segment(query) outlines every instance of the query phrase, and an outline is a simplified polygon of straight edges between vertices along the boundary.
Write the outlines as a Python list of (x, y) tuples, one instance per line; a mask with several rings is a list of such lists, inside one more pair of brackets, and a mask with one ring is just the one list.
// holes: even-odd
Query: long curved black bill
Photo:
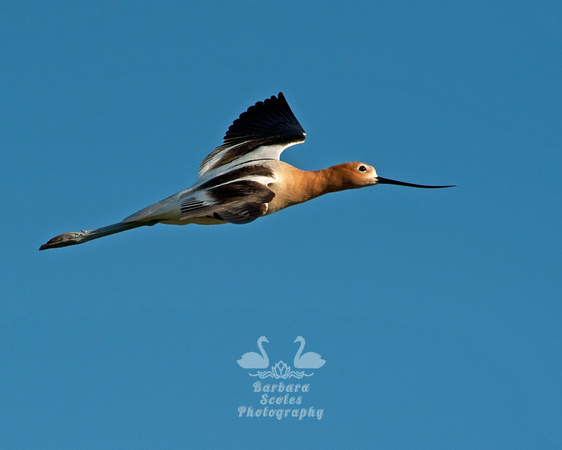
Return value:
[(419, 188), (430, 188), (434, 189), (439, 188), (443, 188), (456, 187), (455, 185), (433, 186), (427, 185), (423, 185), (408, 183), (385, 178), (379, 176), (378, 178), (377, 176), (377, 184), (390, 184)]

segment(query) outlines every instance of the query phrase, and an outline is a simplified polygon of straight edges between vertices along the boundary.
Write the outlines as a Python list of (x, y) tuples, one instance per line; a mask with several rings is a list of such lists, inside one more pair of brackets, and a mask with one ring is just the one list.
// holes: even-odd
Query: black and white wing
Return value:
[(213, 219), (238, 224), (246, 224), (264, 215), (267, 211), (269, 202), (274, 198), (275, 194), (266, 186), (258, 181), (240, 180), (210, 188), (204, 191), (199, 191), (192, 197), (185, 199), (181, 204), (181, 220), (188, 222), (194, 219)]
[(219, 221), (241, 224), (248, 223), (266, 214), (268, 209), (268, 204), (275, 196), (274, 192), (267, 185), (276, 180), (275, 173), (266, 161), (257, 161), (243, 164), (224, 173), (217, 174), (199, 182), (190, 188), (149, 206), (126, 218), (124, 222), (157, 220), (166, 223), (184, 224), (189, 223), (207, 223)]
[(237, 119), (229, 128), (224, 138), (224, 142), (206, 157), (201, 164), (199, 170), (199, 179), (210, 172), (220, 168), (222, 172), (235, 165), (249, 161), (269, 159), (278, 160), (283, 150), (292, 145), (304, 142), (306, 133), (291, 110), (283, 94), (280, 92), (278, 96), (274, 96), (252, 106)]
[(196, 217), (203, 217), (215, 219), (237, 224), (244, 224), (252, 221), (266, 214), (269, 203), (276, 195), (268, 188), (268, 184), (277, 180), (274, 173), (266, 161), (256, 161), (242, 164), (224, 173), (219, 174), (198, 185), (193, 195), (185, 198), (181, 204), (181, 220), (189, 220)]

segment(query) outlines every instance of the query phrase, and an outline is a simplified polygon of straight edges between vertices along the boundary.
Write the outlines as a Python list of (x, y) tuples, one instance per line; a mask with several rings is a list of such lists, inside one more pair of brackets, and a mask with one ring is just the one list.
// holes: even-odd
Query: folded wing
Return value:
[(275, 174), (267, 162), (255, 163), (248, 162), (240, 165), (224, 173), (217, 173), (205, 180), (198, 183), (189, 189), (173, 195), (142, 210), (126, 218), (123, 222), (156, 220), (166, 223), (217, 223), (216, 221), (242, 224), (250, 222), (266, 214), (268, 208), (268, 204), (275, 196), (274, 192), (267, 186), (276, 180)]
[(193, 197), (187, 198), (181, 205), (181, 220), (188, 222), (194, 219), (206, 218), (238, 224), (248, 223), (264, 215), (267, 211), (269, 202), (274, 198), (275, 194), (266, 186), (259, 182), (250, 180), (239, 180), (211, 188), (205, 191), (200, 191)]

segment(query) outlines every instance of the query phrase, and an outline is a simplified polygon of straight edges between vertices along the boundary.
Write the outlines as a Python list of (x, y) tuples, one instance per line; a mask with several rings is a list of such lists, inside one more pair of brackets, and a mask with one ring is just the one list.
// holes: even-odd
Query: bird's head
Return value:
[(420, 188), (440, 188), (455, 187), (451, 185), (438, 186), (426, 185), (422, 185), (403, 182), (381, 177), (377, 173), (374, 167), (365, 163), (357, 162), (351, 162), (336, 166), (339, 175), (344, 181), (347, 189), (352, 188), (358, 188), (380, 184), (390, 184)]

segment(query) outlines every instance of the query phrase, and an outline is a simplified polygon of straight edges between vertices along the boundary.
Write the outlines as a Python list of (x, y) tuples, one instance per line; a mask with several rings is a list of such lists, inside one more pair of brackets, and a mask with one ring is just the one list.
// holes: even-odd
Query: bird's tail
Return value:
[(92, 230), (88, 230), (77, 232), (70, 232), (61, 234), (51, 239), (45, 244), (41, 246), (39, 250), (44, 250), (52, 248), (56, 248), (79, 244), (88, 241), (135, 228), (143, 226), (150, 226), (155, 224), (159, 221), (153, 221), (149, 222), (121, 222), (111, 225)]

